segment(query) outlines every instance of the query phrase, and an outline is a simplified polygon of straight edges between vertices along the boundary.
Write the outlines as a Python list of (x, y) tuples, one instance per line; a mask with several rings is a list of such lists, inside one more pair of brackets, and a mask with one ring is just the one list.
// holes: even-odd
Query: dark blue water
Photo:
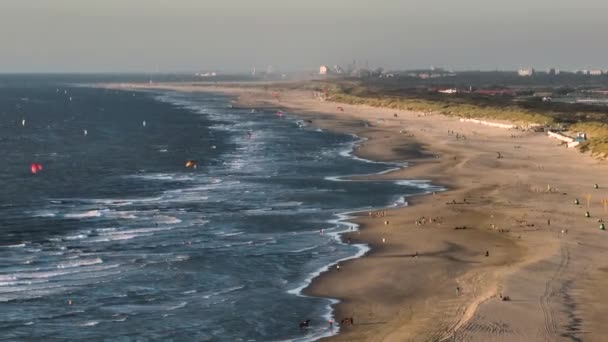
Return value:
[[(349, 156), (357, 138), (296, 125), (297, 118), (289, 114), (279, 119), (273, 111), (233, 109), (228, 97), (206, 94), (151, 93), (109, 90), (71, 85), (62, 82), (0, 78), (0, 186), (0, 339), (13, 340), (87, 339), (117, 341), (142, 339), (188, 341), (271, 341), (293, 339), (311, 340), (328, 334), (329, 299), (303, 297), (298, 292), (318, 270), (340, 259), (351, 257), (363, 251), (363, 247), (340, 244), (337, 233), (352, 227), (337, 220), (342, 212), (401, 203), (403, 196), (432, 190), (428, 184), (413, 182), (348, 182), (335, 176), (381, 172), (395, 165), (371, 163)], [(307, 317), (313, 320), (312, 328), (302, 332), (296, 324)], [(31, 176), (29, 167), (32, 162), (43, 163), (43, 171)], [(199, 167), (194, 170), (183, 166), (187, 159), (198, 159)]]

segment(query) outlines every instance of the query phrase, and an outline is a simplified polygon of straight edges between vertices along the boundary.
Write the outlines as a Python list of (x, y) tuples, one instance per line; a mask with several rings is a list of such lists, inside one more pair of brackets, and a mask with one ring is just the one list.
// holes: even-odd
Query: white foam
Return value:
[(163, 224), (177, 224), (182, 222), (182, 220), (172, 216), (160, 215), (156, 215), (158, 216), (154, 216), (154, 220), (156, 223)]
[(166, 310), (167, 311), (171, 311), (185, 307), (188, 303), (186, 302), (181, 302), (180, 304), (173, 306), (168, 307)]
[(400, 207), (406, 207), (410, 204), (405, 200), (405, 196), (402, 196), (398, 198), (393, 205), (393, 207), (399, 208)]
[(32, 217), (55, 217), (56, 215), (56, 213), (55, 212), (47, 211), (40, 211), (33, 213)]
[(142, 233), (150, 233), (154, 232), (165, 231), (175, 229), (172, 227), (156, 227), (154, 228), (138, 228), (123, 230), (115, 230), (105, 233), (99, 234), (102, 235), (108, 235), (112, 236), (119, 235), (128, 235)]
[(74, 235), (68, 236), (63, 239), (67, 240), (78, 240), (87, 238), (89, 236), (86, 234), (78, 234)]
[(99, 321), (90, 321), (80, 324), (80, 326), (95, 326), (99, 324)]
[(220, 295), (225, 294), (232, 292), (237, 291), (244, 288), (244, 284), (243, 286), (236, 286), (222, 290), (210, 293), (203, 296), (203, 298), (208, 299), (212, 297)]
[(146, 180), (163, 181), (189, 181), (195, 179), (191, 176), (180, 174), (174, 174), (160, 173), (155, 174), (149, 174), (135, 175), (127, 176), (127, 178), (134, 178)]
[(313, 246), (304, 248), (292, 251), (292, 253), (301, 253), (307, 251), (313, 250), (319, 247), (319, 245), (315, 245)]
[(19, 244), (8, 245), (0, 246), (0, 247), (9, 248), (22, 248), (26, 246), (26, 244), (25, 243), (21, 243)]
[(64, 217), (69, 218), (85, 218), (100, 217), (101, 215), (101, 211), (99, 210), (91, 210), (89, 211), (77, 213), (68, 213), (64, 215)]
[(128, 240), (133, 239), (139, 237), (146, 237), (154, 235), (152, 234), (117, 234), (113, 235), (108, 235), (103, 237), (93, 238), (87, 241), (92, 242), (106, 242), (117, 241)]
[(57, 268), (67, 268), (84, 266), (88, 266), (103, 263), (103, 260), (101, 258), (97, 257), (97, 258), (88, 259), (74, 260), (62, 263), (57, 266)]
[[(52, 270), (36, 271), (32, 272), (22, 271), (9, 275), (4, 275), (7, 284), (11, 279), (15, 281), (24, 281), (24, 284), (37, 284), (46, 282), (50, 278), (82, 273), (97, 272), (105, 271), (119, 267), (118, 263), (113, 265), (93, 266), (89, 266), (56, 270)], [(0, 292), (7, 292), (2, 289)]]
[(415, 187), (422, 189), (426, 191), (425, 193), (427, 193), (435, 191), (444, 191), (445, 189), (444, 187), (438, 186), (431, 183), (431, 181), (427, 180), (398, 180), (393, 182), (397, 185)]

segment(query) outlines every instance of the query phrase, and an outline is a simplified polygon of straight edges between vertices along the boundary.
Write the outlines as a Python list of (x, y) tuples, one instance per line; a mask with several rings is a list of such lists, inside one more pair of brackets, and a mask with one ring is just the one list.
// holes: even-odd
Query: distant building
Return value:
[(547, 70), (547, 74), (552, 76), (557, 75), (557, 73), (556, 69), (552, 68), (551, 68)]
[(319, 74), (322, 75), (327, 75), (328, 71), (328, 67), (324, 65), (321, 65), (319, 69)]
[(535, 70), (532, 68), (523, 68), (518, 70), (518, 75), (523, 77), (527, 77), (532, 76), (535, 74)]
[(438, 90), (439, 93), (448, 94), (454, 94), (458, 92), (458, 90), (454, 88), (449, 88), (451, 89), (442, 89)]
[(597, 70), (593, 70), (589, 71), (589, 75), (596, 76), (600, 76), (604, 74), (603, 70), (595, 69)]

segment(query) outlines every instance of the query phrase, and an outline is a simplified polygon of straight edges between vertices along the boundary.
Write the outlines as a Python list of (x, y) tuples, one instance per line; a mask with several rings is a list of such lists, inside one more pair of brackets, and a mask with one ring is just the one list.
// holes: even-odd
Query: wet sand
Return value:
[[(608, 183), (601, 184), (608, 169), (607, 163), (562, 146), (542, 133), (487, 127), (440, 115), (323, 102), (313, 97), (311, 92), (287, 89), (283, 85), (248, 87), (235, 85), (162, 84), (158, 85), (112, 85), (117, 88), (161, 88), (185, 91), (209, 91), (230, 94), (239, 97), (238, 105), (254, 107), (277, 106), (301, 115), (320, 128), (355, 134), (369, 139), (356, 150), (357, 155), (374, 160), (408, 162), (410, 167), (373, 177), (387, 179), (425, 179), (446, 187), (448, 191), (410, 198), (408, 207), (386, 210), (386, 216), (376, 218), (363, 213), (355, 220), (362, 225), (360, 231), (344, 235), (343, 239), (370, 244), (373, 250), (364, 257), (346, 262), (315, 279), (306, 294), (341, 299), (335, 308), (337, 321), (344, 317), (353, 317), (354, 325), (341, 326), (340, 334), (327, 339), (338, 341), (430, 341), (449, 340), (476, 341), (554, 341), (579, 339), (602, 341), (606, 333), (602, 318), (608, 312), (606, 275), (608, 271), (607, 245), (608, 232), (599, 230), (599, 219), (608, 218), (608, 212), (601, 200), (608, 199)], [(272, 96), (271, 91), (281, 91), (280, 100)], [(425, 224), (415, 224), (424, 217)]]

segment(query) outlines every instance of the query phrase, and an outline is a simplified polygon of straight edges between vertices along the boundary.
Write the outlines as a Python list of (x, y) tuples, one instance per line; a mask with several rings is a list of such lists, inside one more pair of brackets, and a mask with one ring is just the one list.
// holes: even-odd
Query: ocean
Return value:
[[(342, 244), (338, 233), (357, 228), (346, 220), (351, 212), (401, 205), (407, 202), (407, 196), (439, 190), (425, 181), (349, 181), (346, 176), (377, 173), (405, 165), (372, 162), (351, 155), (360, 138), (297, 124), (300, 118), (289, 112), (279, 118), (275, 110), (234, 108), (230, 97), (213, 94), (164, 91), (137, 92), (94, 88), (84, 76), (24, 76), (0, 76), (0, 186), (0, 340), (84, 340), (131, 341), (135, 340), (214, 341), (309, 341), (338, 332), (328, 328), (332, 299), (307, 297), (300, 293), (313, 277), (337, 261), (363, 255), (367, 246)], [(43, 169), (33, 176), (29, 168), (32, 163), (41, 163)], [(298, 322), (311, 318), (310, 329), (299, 329)], [(185, 167), (185, 160), (197, 160), (197, 169)]]

